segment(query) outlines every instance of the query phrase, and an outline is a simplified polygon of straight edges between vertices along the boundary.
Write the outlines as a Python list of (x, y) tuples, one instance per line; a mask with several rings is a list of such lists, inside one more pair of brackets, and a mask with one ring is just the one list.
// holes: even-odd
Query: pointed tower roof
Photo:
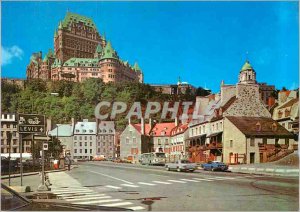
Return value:
[(133, 67), (134, 70), (137, 71), (141, 71), (141, 70), (137, 62), (136, 61)]
[(253, 68), (248, 60), (247, 60), (243, 66), (241, 70), (242, 71), (243, 71), (251, 69), (253, 70)]
[(101, 45), (99, 43), (96, 48), (96, 53), (101, 53), (103, 49)]
[(103, 51), (103, 53), (101, 57), (101, 59), (119, 59), (117, 54), (116, 52), (112, 47), (110, 42), (109, 40)]
[(61, 20), (58, 27), (58, 29), (62, 29), (63, 27)]

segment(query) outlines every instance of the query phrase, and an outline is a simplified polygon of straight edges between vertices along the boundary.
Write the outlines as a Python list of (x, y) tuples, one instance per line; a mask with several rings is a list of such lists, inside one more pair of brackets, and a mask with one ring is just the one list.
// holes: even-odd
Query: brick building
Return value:
[(143, 82), (143, 73), (136, 62), (133, 67), (127, 62), (122, 61), (115, 50), (112, 47), (111, 43), (106, 41), (105, 37), (101, 36), (93, 20), (87, 17), (68, 12), (62, 21), (60, 21), (57, 29), (54, 34), (54, 53), (51, 49), (43, 59), (42, 56), (42, 52), (33, 53), (26, 71), (27, 79), (32, 79), (37, 78), (45, 80), (66, 80), (80, 82), (88, 78), (101, 78), (105, 83), (109, 82), (132, 81)]

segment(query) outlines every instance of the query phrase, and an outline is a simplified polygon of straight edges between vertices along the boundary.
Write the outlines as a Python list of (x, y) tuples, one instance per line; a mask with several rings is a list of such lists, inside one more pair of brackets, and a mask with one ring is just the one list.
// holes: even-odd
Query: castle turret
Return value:
[(241, 70), (239, 76), (239, 83), (246, 84), (256, 84), (256, 74), (255, 70), (254, 70), (249, 62), (250, 61), (246, 61)]

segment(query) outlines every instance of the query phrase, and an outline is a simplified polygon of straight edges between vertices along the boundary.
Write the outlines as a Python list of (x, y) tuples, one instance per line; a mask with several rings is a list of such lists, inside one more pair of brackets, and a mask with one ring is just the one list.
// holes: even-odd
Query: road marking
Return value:
[(285, 169), (276, 169), (275, 172), (285, 172)]
[[(51, 192), (54, 194), (75, 194), (76, 192), (76, 191), (67, 191), (69, 192), (65, 191), (67, 192)], [(92, 192), (90, 191), (77, 191), (78, 194), (79, 193)]]
[(187, 182), (175, 180), (167, 180), (171, 182), (182, 183), (187, 183)]
[(162, 184), (173, 184), (171, 183), (159, 181), (153, 181), (151, 182)]
[(194, 178), (192, 179), (203, 181), (213, 181), (213, 180), (202, 178)]
[(72, 203), (75, 204), (99, 204), (97, 203), (101, 204), (100, 203), (110, 202), (114, 202), (123, 201), (120, 199), (108, 199), (106, 200), (98, 200), (94, 201), (96, 200), (92, 201), (89, 201), (77, 203)]
[(138, 184), (144, 185), (155, 186), (157, 184), (148, 183), (142, 182), (138, 182)]
[(257, 168), (256, 171), (264, 171), (264, 168)]
[(189, 179), (180, 179), (184, 181), (194, 182), (198, 182), (200, 181)]
[(86, 194), (76, 195), (78, 196), (72, 195), (71, 197), (71, 195), (63, 197), (65, 199), (74, 199), (79, 197), (81, 198), (85, 198), (97, 196), (101, 197), (99, 196), (104, 196), (107, 194), (100, 194), (90, 193), (92, 194), (84, 195)]
[(71, 189), (59, 190), (53, 189), (55, 190), (51, 189), (52, 192), (67, 192), (71, 191), (75, 192), (79, 192), (83, 191), (81, 192), (87, 191), (91, 191), (91, 189)]
[(90, 191), (92, 192), (85, 193), (87, 192), (83, 193), (77, 193), (63, 194), (56, 194), (57, 196), (66, 197), (81, 196), (93, 195), (96, 193), (94, 192)]
[(126, 209), (130, 209), (135, 211), (136, 210), (144, 210), (145, 208), (141, 206), (136, 206), (134, 207), (129, 207)]
[(67, 199), (65, 200), (71, 202), (75, 201), (79, 201), (83, 200), (83, 201), (87, 200), (98, 199), (107, 199), (112, 197), (110, 196), (103, 196), (99, 197), (95, 196), (95, 197), (80, 198), (74, 199)]
[(266, 169), (267, 173), (268, 171), (273, 172), (274, 170), (275, 169), (267, 168)]
[(108, 185), (104, 187), (106, 187), (116, 189), (121, 189), (121, 187), (114, 186)]
[(135, 188), (140, 186), (129, 184), (121, 184), (122, 186), (131, 187), (135, 187)]
[(116, 203), (108, 204), (100, 205), (98, 206), (112, 207), (123, 206), (127, 205), (131, 205), (134, 203), (128, 202), (119, 202), (121, 203)]
[(128, 184), (135, 184), (133, 183), (119, 178), (113, 177), (109, 175), (103, 174), (98, 172), (90, 171), (90, 172), (101, 175), (111, 178), (117, 180), (124, 182)]

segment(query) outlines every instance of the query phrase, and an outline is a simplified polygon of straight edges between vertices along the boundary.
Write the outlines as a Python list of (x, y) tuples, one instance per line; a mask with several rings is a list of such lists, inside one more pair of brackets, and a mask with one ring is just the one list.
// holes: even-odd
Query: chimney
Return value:
[(178, 124), (178, 117), (175, 117), (175, 125), (177, 128)]
[(141, 118), (141, 134), (144, 135), (145, 133), (145, 127), (144, 118)]
[(268, 99), (268, 104), (269, 110), (275, 103), (275, 98), (270, 96)]

